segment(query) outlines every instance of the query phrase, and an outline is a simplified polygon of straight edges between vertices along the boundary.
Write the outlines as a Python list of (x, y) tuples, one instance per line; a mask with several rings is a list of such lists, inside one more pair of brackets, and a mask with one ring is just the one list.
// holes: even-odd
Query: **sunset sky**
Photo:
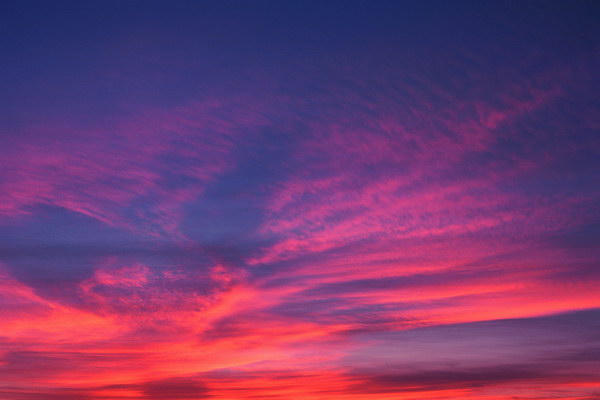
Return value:
[(0, 6), (0, 400), (599, 400), (600, 392), (600, 2), (593, 0), (553, 1), (223, 0), (219, 1), (149, 0), (4, 0)]

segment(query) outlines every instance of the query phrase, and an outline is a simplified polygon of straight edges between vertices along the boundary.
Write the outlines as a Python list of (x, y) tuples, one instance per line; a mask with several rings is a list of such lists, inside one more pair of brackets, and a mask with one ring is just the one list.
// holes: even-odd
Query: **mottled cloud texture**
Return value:
[(2, 12), (4, 77), (0, 129), (0, 398), (7, 400), (252, 399), (345, 400), (451, 399), (480, 400), (537, 399), (590, 400), (600, 398), (600, 118), (598, 5), (593, 2), (386, 2), (371, 2), (56, 2), (13, 2)]

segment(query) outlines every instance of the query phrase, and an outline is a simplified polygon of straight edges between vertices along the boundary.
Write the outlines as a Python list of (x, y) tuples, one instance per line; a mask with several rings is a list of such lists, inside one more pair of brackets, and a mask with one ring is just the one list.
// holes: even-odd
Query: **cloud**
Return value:
[[(73, 51), (77, 38), (61, 47), (44, 35), (27, 35), (57, 46), (23, 71), (12, 71), (21, 81), (8, 84), (17, 91), (0, 149), (0, 397), (12, 399), (282, 399), (397, 400), (398, 396), (419, 399), (591, 398), (597, 390), (597, 325), (600, 302), (597, 271), (598, 159), (595, 46), (576, 45), (589, 29), (534, 5), (486, 8), (457, 6), (399, 12), (389, 3), (364, 10), (356, 5), (282, 8), (272, 14), (247, 6), (221, 10), (218, 6), (178, 6), (158, 15), (153, 4), (141, 12), (125, 7), (117, 30), (101, 12), (100, 40), (81, 53)], [(365, 30), (384, 9), (380, 24)], [(44, 16), (39, 26), (61, 22)]]

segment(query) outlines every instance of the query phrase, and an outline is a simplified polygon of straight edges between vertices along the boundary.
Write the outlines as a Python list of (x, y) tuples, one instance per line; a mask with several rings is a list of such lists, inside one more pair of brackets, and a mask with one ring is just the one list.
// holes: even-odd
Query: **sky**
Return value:
[(600, 397), (600, 2), (590, 0), (552, 1), (223, 0), (185, 1), (123, 0), (53, 1), (8, 0), (0, 4), (0, 364), (0, 400), (594, 400)]

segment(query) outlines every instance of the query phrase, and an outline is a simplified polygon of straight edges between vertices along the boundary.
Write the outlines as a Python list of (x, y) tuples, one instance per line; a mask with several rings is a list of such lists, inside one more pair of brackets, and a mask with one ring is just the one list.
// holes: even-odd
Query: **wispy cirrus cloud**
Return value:
[[(311, 42), (316, 26), (274, 27), (279, 19), (255, 15), (265, 31), (282, 30), (271, 49), (261, 34), (231, 16), (222, 24), (180, 15), (180, 32), (168, 23), (183, 5), (175, 5), (157, 26), (113, 32), (82, 53), (96, 57), (80, 64), (69, 62), (69, 47), (54, 54), (58, 66), (40, 70), (12, 107), (15, 117), (0, 126), (5, 133), (0, 153), (0, 397), (10, 400), (67, 399), (317, 399), (486, 399), (531, 398), (590, 399), (598, 395), (598, 249), (598, 121), (594, 45), (550, 49), (556, 34), (565, 40), (586, 32), (546, 30), (543, 39), (530, 26), (499, 13), (481, 37), (455, 38), (443, 21), (478, 12), (478, 7), (439, 19), (438, 28), (450, 34), (435, 40), (420, 27), (382, 21), (382, 27), (345, 48), (339, 31), (333, 23), (325, 42)], [(526, 5), (526, 21), (545, 11)], [(277, 12), (304, 15), (290, 4)], [(298, 49), (285, 45), (299, 31)], [(347, 8), (334, 12), (342, 25)], [(491, 47), (486, 36), (505, 38)], [(61, 84), (71, 94), (59, 97)]]

